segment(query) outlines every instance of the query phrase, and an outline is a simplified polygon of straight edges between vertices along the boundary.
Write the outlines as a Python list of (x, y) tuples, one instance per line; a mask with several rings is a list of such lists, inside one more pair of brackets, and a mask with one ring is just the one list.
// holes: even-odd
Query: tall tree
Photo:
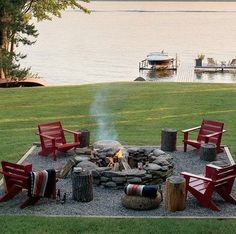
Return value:
[[(69, 7), (73, 9), (79, 9), (85, 13), (89, 13), (89, 10), (81, 5), (77, 0), (0, 0), (0, 79), (17, 78), (21, 78), (27, 75), (29, 70), (27, 69), (20, 69), (19, 60), (26, 56), (15, 52), (15, 48), (20, 42), (26, 45), (30, 45), (36, 41), (29, 40), (29, 36), (35, 38), (36, 38), (38, 34), (34, 24), (30, 22), (33, 17), (39, 21), (44, 20), (51, 20), (53, 16), (61, 17), (61, 12)], [(89, 0), (80, 0), (83, 2), (89, 2)]]

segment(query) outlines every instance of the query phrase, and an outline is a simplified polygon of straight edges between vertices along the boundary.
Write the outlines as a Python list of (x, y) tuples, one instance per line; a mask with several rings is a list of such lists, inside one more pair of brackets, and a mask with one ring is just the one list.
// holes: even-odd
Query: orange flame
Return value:
[(118, 157), (119, 158), (123, 158), (123, 153), (121, 149), (116, 153), (117, 158)]

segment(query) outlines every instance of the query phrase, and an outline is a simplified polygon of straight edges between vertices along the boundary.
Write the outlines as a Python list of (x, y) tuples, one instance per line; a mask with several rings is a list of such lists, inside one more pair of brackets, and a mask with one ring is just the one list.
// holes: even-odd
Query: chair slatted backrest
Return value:
[[(218, 132), (222, 132), (223, 130), (224, 124), (225, 123), (216, 121), (208, 120), (203, 120), (199, 132), (197, 140), (198, 141), (200, 142), (205, 140), (205, 137), (203, 136), (210, 134)], [(221, 140), (222, 134), (215, 136), (209, 138), (209, 143), (218, 144), (219, 144)]]
[[(24, 165), (23, 165), (12, 163), (5, 161), (3, 161), (1, 162), (2, 166), (2, 170), (5, 176), (6, 184), (7, 186), (13, 183), (15, 184), (13, 185), (17, 185), (21, 187), (25, 188), (27, 184), (27, 179), (22, 179), (21, 176), (28, 177), (28, 173), (30, 172), (26, 171), (26, 169)], [(8, 183), (9, 179), (12, 182)]]
[(220, 186), (228, 183), (234, 181), (234, 180), (236, 176), (236, 164), (229, 166), (218, 169), (215, 169), (214, 173), (212, 174), (212, 178), (215, 187), (219, 187)]
[[(56, 143), (63, 144), (67, 143), (66, 142), (64, 133), (62, 127), (61, 122), (54, 122), (50, 123), (42, 124), (38, 125), (38, 127), (39, 133), (45, 135), (56, 138)], [(40, 136), (41, 140), (41, 143), (47, 148), (52, 146), (51, 140)]]

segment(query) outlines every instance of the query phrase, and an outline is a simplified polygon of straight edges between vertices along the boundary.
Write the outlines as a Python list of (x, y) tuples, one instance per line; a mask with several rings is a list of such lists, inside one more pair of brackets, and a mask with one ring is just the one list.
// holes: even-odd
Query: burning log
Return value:
[(119, 162), (115, 162), (113, 166), (113, 169), (111, 170), (118, 171), (120, 170), (120, 166)]
[(130, 165), (129, 165), (127, 160), (121, 160), (120, 162), (125, 170), (127, 170), (131, 169)]

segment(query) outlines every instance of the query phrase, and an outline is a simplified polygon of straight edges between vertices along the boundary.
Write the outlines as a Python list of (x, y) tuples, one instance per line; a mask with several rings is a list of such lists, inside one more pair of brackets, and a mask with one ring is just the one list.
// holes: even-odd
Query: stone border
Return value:
[(228, 146), (224, 146), (224, 150), (231, 164), (231, 165), (235, 164), (235, 162), (232, 156)]
[[(193, 219), (206, 220), (210, 219), (225, 220), (236, 219), (236, 216), (225, 217), (221, 216), (215, 217), (217, 216), (210, 216), (206, 217), (198, 216), (109, 216), (87, 215), (40, 215), (30, 214), (30, 216), (41, 217), (47, 217), (58, 218), (62, 217), (75, 218), (100, 218), (119, 219)], [(7, 216), (24, 216), (21, 214), (8, 214)], [(6, 216), (5, 214), (0, 214), (0, 218), (2, 216)], [(28, 214), (27, 216), (29, 216)]]

